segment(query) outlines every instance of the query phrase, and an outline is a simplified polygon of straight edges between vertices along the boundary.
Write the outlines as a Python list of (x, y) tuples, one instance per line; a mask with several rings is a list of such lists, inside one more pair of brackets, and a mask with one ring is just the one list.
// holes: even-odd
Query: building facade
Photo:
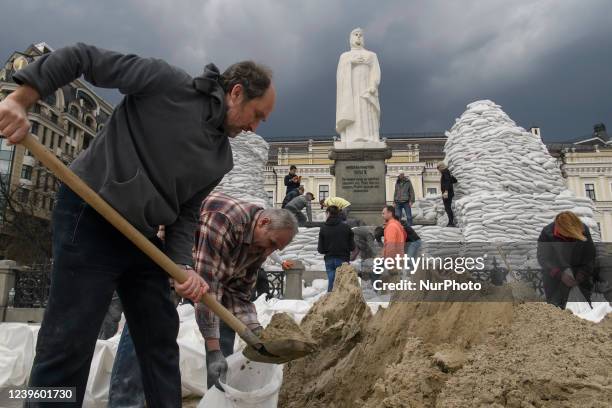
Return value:
[[(66, 164), (70, 163), (81, 151), (87, 148), (112, 113), (113, 106), (98, 95), (83, 81), (78, 79), (37, 102), (30, 110), (28, 116), (31, 126), (31, 134)], [(6, 225), (10, 216), (8, 209), (18, 207), (27, 215), (44, 220), (49, 220), (54, 203), (54, 199), (58, 184), (57, 179), (32, 156), (30, 152), (21, 145), (7, 146), (4, 139), (0, 145), (0, 215), (2, 219), (0, 225), (0, 234), (7, 234)], [(13, 74), (52, 49), (44, 43), (32, 45), (22, 52), (15, 52), (9, 57), (0, 71), (0, 101), (19, 87), (13, 79)], [(11, 206), (9, 200), (14, 200), (19, 206)]]
[[(605, 126), (601, 124), (595, 126), (594, 136), (583, 138), (576, 142), (547, 145), (549, 151), (558, 161), (568, 189), (581, 197), (591, 197), (595, 206), (595, 219), (599, 223), (603, 241), (612, 242), (612, 144), (605, 133)], [(333, 146), (334, 137), (328, 136), (305, 140), (285, 139), (267, 139), (270, 145), (269, 160), (266, 168), (265, 187), (271, 200), (276, 206), (280, 206), (285, 195), (284, 177), (288, 172), (291, 165), (296, 165), (306, 191), (312, 192), (317, 200), (335, 195), (335, 178), (330, 172), (330, 167), (334, 162), (328, 158), (329, 151)], [(387, 160), (386, 191), (386, 201), (392, 204), (395, 182), (399, 173), (403, 173), (411, 179), (417, 199), (440, 195), (440, 176), (436, 167), (438, 162), (444, 160), (444, 145), (447, 137), (440, 133), (400, 134), (382, 135), (392, 151), (392, 157)], [(529, 130), (535, 135), (541, 137), (540, 128), (533, 127)]]
[[(268, 166), (266, 168), (266, 180), (265, 187), (271, 200), (275, 205), (280, 206), (285, 195), (284, 177), (288, 172), (291, 165), (298, 166), (298, 174), (302, 176), (302, 183), (307, 191), (312, 192), (318, 200), (335, 195), (335, 179), (329, 169), (334, 163), (328, 156), (334, 141), (333, 137), (324, 137), (313, 138), (306, 140), (292, 140), (272, 139), (268, 140), (270, 146)], [(446, 138), (443, 133), (416, 133), (414, 134), (399, 134), (387, 135), (383, 138), (392, 150), (392, 157), (387, 160), (386, 193), (388, 202), (392, 201), (395, 182), (400, 172), (409, 177), (414, 187), (417, 198), (439, 195), (439, 174), (436, 168), (437, 163), (444, 158), (443, 148)]]

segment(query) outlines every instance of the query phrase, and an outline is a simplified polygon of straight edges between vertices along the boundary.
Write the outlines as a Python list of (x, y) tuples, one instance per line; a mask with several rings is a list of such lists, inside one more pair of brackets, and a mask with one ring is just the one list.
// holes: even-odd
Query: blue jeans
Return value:
[(412, 225), (412, 217), (411, 208), (409, 202), (396, 202), (395, 205), (395, 209), (396, 217), (400, 220), (401, 220), (402, 214), (402, 210), (405, 212), (407, 225), (410, 226)]
[[(145, 391), (149, 407), (181, 407), (181, 389), (178, 347), (176, 341), (179, 323), (177, 313), (169, 295), (170, 291), (167, 275), (158, 266), (69, 189), (63, 185), (57, 193), (57, 202), (52, 218), (54, 259), (48, 304), (38, 336), (36, 352), (29, 383), (29, 387), (76, 387), (76, 405), (81, 407), (98, 334), (115, 289), (119, 295), (131, 329), (140, 363)], [(25, 403), (27, 407), (53, 407), (66, 405), (51, 403)], [(151, 238), (152, 242), (161, 247), (159, 239)]]
[(333, 289), (334, 281), (335, 279), (336, 269), (342, 265), (342, 263), (347, 261), (340, 258), (329, 258), (325, 260), (325, 265), (328, 278), (328, 292), (331, 292)]
[(407, 243), (407, 248), (406, 253), (409, 258), (414, 258), (417, 254), (421, 246), (422, 242), (420, 239), (419, 240)]
[(123, 330), (117, 350), (112, 370), (110, 382), (108, 407), (112, 408), (131, 407), (136, 408), (145, 406), (145, 399), (143, 389), (142, 376), (133, 342), (129, 332), (127, 323)]

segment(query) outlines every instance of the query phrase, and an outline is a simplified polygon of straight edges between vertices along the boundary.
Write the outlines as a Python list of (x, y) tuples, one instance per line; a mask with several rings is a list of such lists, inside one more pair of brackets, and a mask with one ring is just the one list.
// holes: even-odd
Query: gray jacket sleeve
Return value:
[(181, 210), (177, 219), (172, 225), (166, 226), (165, 231), (165, 254), (178, 264), (189, 265), (193, 267), (194, 263), (192, 250), (195, 242), (195, 233), (198, 225), (199, 215), (199, 211), (203, 201), (221, 181), (221, 177), (209, 186), (195, 195), (188, 201), (181, 206)]
[(36, 61), (14, 74), (15, 83), (21, 84), (27, 84), (35, 88), (43, 98), (83, 75), (86, 80), (97, 87), (118, 89), (122, 94), (139, 95), (144, 95), (164, 92), (169, 87), (184, 79), (188, 75), (183, 71), (170, 65), (163, 60), (150, 58), (142, 58), (133, 54), (123, 54), (80, 43), (76, 45), (65, 47), (39, 57)]

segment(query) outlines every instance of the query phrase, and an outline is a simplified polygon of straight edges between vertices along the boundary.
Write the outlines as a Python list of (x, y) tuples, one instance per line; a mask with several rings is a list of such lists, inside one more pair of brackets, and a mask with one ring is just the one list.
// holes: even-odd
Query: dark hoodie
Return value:
[(210, 63), (201, 77), (193, 78), (182, 70), (158, 59), (142, 58), (132, 54), (123, 54), (80, 43), (44, 55), (13, 75), (15, 83), (32, 85), (43, 98), (82, 76), (97, 87), (115, 88), (125, 95), (87, 150), (83, 151), (71, 165), (72, 170), (147, 237), (154, 237), (160, 225), (165, 225), (165, 252), (176, 263), (192, 265), (193, 234), (197, 227), (199, 209), (202, 201), (233, 167), (231, 147), (223, 126), (227, 108), (224, 99), (224, 92), (219, 82), (219, 70)]
[(324, 259), (327, 260), (330, 258), (338, 258), (346, 262), (350, 262), (350, 254), (355, 248), (354, 234), (351, 228), (338, 217), (329, 217), (326, 221), (324, 225), (320, 228), (318, 244), (318, 252), (324, 255)]

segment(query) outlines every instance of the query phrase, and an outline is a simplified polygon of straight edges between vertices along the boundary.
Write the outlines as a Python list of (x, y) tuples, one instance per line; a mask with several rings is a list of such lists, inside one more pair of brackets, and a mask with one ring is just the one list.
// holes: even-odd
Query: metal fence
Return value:
[(34, 265), (27, 269), (15, 269), (15, 281), (13, 306), (17, 308), (42, 308), (46, 307), (49, 295), (51, 268), (51, 264), (40, 264)]

